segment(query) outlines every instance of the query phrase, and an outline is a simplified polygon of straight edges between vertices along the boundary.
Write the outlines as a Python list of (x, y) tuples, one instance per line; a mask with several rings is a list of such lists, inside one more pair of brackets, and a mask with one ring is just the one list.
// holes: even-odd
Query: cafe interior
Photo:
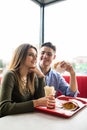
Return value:
[[(87, 75), (76, 75), (77, 80), (78, 84), (79, 93), (76, 100), (79, 102), (80, 101), (81, 101), (82, 105), (79, 110), (75, 111), (71, 112), (73, 113), (68, 113), (66, 110), (66, 113), (62, 112), (58, 112), (57, 110), (55, 111), (47, 109), (49, 110), (47, 110), (44, 108), (36, 108), (36, 112), (34, 113), (16, 115), (3, 117), (4, 118), (0, 119), (0, 128), (2, 128), (2, 130), (11, 130), (9, 129), (18, 130), (18, 129), (25, 130), (25, 129), (36, 130), (34, 129), (42, 130), (40, 129), (45, 130), (69, 130), (67, 129), (74, 130), (87, 130), (87, 122), (86, 124), (87, 117), (86, 112), (87, 114)], [(57, 4), (63, 1), (67, 1), (65, 0), (30, 0), (33, 2), (37, 5), (39, 6), (40, 10), (40, 43), (44, 44), (44, 26), (45, 8), (54, 4)], [(70, 76), (68, 75), (64, 75), (65, 80), (69, 83)], [(68, 97), (66, 98), (61, 95), (61, 92), (60, 94), (60, 100), (64, 100), (68, 99)], [(0, 79), (0, 83), (2, 79), (2, 77), (1, 76)]]

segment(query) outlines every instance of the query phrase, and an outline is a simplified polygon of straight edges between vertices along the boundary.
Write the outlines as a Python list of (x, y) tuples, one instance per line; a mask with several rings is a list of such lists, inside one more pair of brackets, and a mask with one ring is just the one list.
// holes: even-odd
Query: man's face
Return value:
[(55, 58), (55, 54), (54, 50), (49, 47), (43, 46), (40, 51), (40, 66), (49, 66), (49, 68), (52, 62)]

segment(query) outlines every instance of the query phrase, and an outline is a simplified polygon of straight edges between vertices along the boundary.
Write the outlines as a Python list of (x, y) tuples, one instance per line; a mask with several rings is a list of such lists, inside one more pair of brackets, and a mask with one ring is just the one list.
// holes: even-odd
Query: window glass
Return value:
[(87, 40), (87, 13), (86, 15), (87, 9), (87, 0), (65, 0), (67, 1), (58, 2), (58, 4), (52, 4), (48, 6), (46, 6), (45, 11), (45, 42), (49, 41), (55, 44), (57, 48), (57, 56), (56, 60), (58, 61), (61, 60), (65, 60), (71, 62), (72, 62), (73, 65), (75, 69), (78, 74), (86, 74), (87, 76), (87, 46), (86, 48)]
[(0, 65), (1, 65), (0, 68), (2, 67), (2, 63), (3, 61), (6, 65), (9, 62), (11, 57), (14, 50), (19, 44), (24, 43), (29, 43), (33, 44), (38, 47), (39, 39), (39, 34), (40, 16), (40, 9), (39, 5), (38, 5), (33, 2), (29, 0), (0, 0), (0, 62), (1, 60)]

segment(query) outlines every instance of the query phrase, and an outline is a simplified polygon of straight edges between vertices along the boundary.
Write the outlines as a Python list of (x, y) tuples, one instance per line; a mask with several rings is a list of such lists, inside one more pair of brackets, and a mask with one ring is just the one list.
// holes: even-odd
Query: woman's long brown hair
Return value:
[[(24, 63), (27, 55), (28, 49), (32, 48), (36, 50), (37, 53), (37, 49), (33, 46), (30, 44), (24, 43), (26, 44), (21, 44), (21, 45), (17, 47), (14, 53), (10, 64), (9, 65), (9, 70), (12, 70), (15, 74), (17, 76), (19, 87), (19, 91), (20, 89), (21, 94), (23, 94), (23, 90), (24, 91), (22, 86), (23, 84), (22, 79), (21, 81), (21, 76), (19, 71), (20, 65)], [(33, 94), (35, 90), (34, 89), (34, 78), (35, 76), (33, 72), (27, 75), (27, 81), (26, 90), (28, 90), (32, 93), (30, 94)]]

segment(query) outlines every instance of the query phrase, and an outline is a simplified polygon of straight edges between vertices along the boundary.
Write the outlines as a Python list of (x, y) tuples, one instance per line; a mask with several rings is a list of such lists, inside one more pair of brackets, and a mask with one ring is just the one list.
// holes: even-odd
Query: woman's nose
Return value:
[(32, 59), (37, 60), (37, 56), (36, 55), (32, 57), (34, 58)]

